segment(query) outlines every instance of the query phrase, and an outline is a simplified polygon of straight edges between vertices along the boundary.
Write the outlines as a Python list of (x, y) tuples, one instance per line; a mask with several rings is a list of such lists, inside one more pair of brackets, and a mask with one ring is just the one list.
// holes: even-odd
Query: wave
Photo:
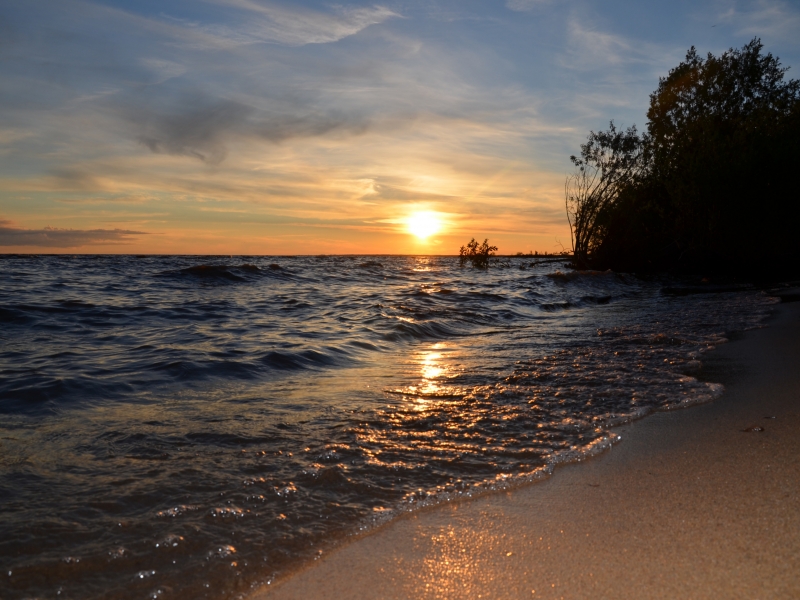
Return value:
[(605, 295), (603, 296), (585, 296), (581, 297), (581, 302), (589, 304), (602, 305), (610, 303), (612, 299), (612, 295)]
[(719, 285), (721, 284), (704, 284), (702, 285), (666, 286), (661, 290), (663, 295), (674, 296), (683, 296), (701, 294), (710, 294), (727, 293), (749, 291), (755, 288), (751, 285), (747, 284)]
[(545, 275), (547, 277), (553, 280), (558, 281), (569, 282), (577, 280), (584, 280), (588, 278), (605, 277), (620, 277), (622, 276), (610, 270), (605, 271), (579, 270), (564, 272), (557, 270), (556, 271)]
[(243, 282), (252, 281), (260, 277), (269, 276), (276, 276), (286, 277), (289, 273), (277, 263), (271, 263), (265, 269), (253, 264), (230, 265), (224, 264), (216, 265), (202, 264), (175, 270), (163, 271), (160, 275), (167, 276), (191, 278), (209, 282)]
[(416, 323), (405, 321), (395, 322), (390, 328), (390, 331), (383, 334), (383, 339), (394, 342), (401, 341), (407, 341), (431, 339), (443, 339), (462, 335), (462, 333), (454, 328), (437, 322), (431, 321), (420, 323)]
[(0, 414), (27, 414), (54, 413), (63, 408), (65, 403), (79, 406), (96, 401), (104, 401), (124, 397), (134, 392), (135, 386), (119, 381), (106, 382), (98, 381), (92, 377), (83, 375), (76, 377), (45, 377), (26, 373), (11, 377), (0, 378)]
[(267, 353), (258, 360), (260, 362), (273, 368), (283, 370), (296, 370), (327, 367), (338, 365), (348, 362), (349, 357), (349, 353), (343, 349), (335, 348), (328, 348), (323, 351), (310, 349), (295, 353), (284, 351), (280, 351), (274, 350)]

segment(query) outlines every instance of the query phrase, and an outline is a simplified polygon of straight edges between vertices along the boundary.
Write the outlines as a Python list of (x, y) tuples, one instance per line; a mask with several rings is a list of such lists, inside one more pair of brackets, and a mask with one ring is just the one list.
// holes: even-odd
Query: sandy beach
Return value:
[(780, 304), (765, 328), (745, 332), (705, 357), (702, 379), (724, 383), (727, 391), (715, 402), (683, 410), (658, 413), (615, 430), (623, 439), (610, 451), (581, 463), (561, 466), (550, 479), (505, 493), (500, 492), (412, 514), (330, 553), (308, 568), (257, 592), (251, 599), (339, 598), (800, 598), (800, 303)]

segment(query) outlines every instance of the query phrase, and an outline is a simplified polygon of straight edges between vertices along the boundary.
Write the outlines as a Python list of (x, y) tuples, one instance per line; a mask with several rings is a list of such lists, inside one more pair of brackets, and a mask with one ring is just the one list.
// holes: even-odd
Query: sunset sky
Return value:
[[(791, 78), (800, 78), (800, 3), (769, 0), (644, 2), (635, 0), (595, 2), (564, 0), (390, 0), (378, 3), (244, 0), (51, 0), (3, 0), (0, 15), (0, 252), (84, 252), (229, 254), (410, 253), (452, 254), (471, 237), (487, 238), (504, 253), (556, 251), (570, 242), (563, 206), (563, 184), (570, 160), (590, 129), (606, 128), (608, 121), (644, 128), (650, 91), (692, 44), (702, 53), (718, 53), (760, 36), (767, 50), (780, 57)], [(431, 235), (422, 239), (409, 233), (409, 219)], [(438, 229), (420, 222), (419, 212), (438, 222)]]

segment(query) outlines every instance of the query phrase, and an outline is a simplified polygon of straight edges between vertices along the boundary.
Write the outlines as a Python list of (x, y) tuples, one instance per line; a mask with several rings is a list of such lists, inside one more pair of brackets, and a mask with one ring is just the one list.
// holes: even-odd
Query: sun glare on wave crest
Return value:
[(410, 233), (423, 240), (440, 231), (442, 227), (442, 222), (440, 218), (436, 213), (429, 211), (412, 213), (407, 220), (407, 228)]

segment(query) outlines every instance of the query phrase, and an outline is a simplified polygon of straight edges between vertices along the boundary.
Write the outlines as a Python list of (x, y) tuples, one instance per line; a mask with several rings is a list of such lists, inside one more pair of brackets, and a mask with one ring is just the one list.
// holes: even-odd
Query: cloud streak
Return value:
[(268, 42), (296, 46), (331, 43), (356, 34), (368, 27), (401, 15), (383, 6), (361, 7), (334, 6), (331, 12), (326, 13), (307, 9), (288, 8), (269, 3), (263, 3), (252, 0), (216, 0), (219, 4), (240, 9), (247, 13), (247, 18), (234, 27), (229, 25), (198, 25), (197, 27), (205, 32), (237, 44)]
[(664, 49), (655, 44), (606, 32), (594, 27), (586, 27), (578, 18), (573, 17), (569, 19), (567, 31), (571, 58), (570, 67), (584, 69), (595, 69), (601, 66), (615, 67), (637, 65), (650, 65), (659, 63), (663, 61), (665, 53)]
[(513, 11), (522, 12), (531, 11), (538, 7), (548, 4), (550, 0), (508, 0), (506, 3), (506, 7)]
[(25, 229), (17, 227), (10, 220), (0, 219), (0, 247), (33, 247), (67, 249), (94, 245), (127, 244), (136, 241), (136, 236), (147, 235), (147, 232), (117, 229), (110, 230), (104, 229), (82, 230), (45, 227), (41, 229)]
[(213, 165), (221, 163), (227, 155), (227, 149), (224, 143), (224, 135), (232, 129), (241, 129), (253, 112), (253, 108), (231, 100), (220, 100), (210, 105), (185, 108), (182, 113), (174, 114), (148, 115), (143, 118), (139, 113), (133, 120), (145, 124), (137, 139), (154, 153), (190, 156)]
[(294, 111), (283, 110), (267, 111), (230, 99), (200, 99), (193, 102), (175, 102), (175, 106), (160, 110), (138, 107), (125, 110), (128, 120), (141, 130), (136, 139), (154, 153), (193, 157), (211, 165), (218, 165), (224, 161), (228, 153), (228, 141), (246, 138), (276, 143), (297, 138), (319, 137), (336, 132), (346, 135), (360, 135), (369, 129), (369, 120), (363, 115), (347, 114), (343, 111), (331, 110), (324, 112), (296, 106)]
[(741, 34), (752, 36), (768, 37), (797, 43), (798, 31), (800, 31), (800, 10), (786, 2), (778, 0), (757, 0), (742, 10), (731, 8), (720, 16), (721, 21), (732, 25)]

